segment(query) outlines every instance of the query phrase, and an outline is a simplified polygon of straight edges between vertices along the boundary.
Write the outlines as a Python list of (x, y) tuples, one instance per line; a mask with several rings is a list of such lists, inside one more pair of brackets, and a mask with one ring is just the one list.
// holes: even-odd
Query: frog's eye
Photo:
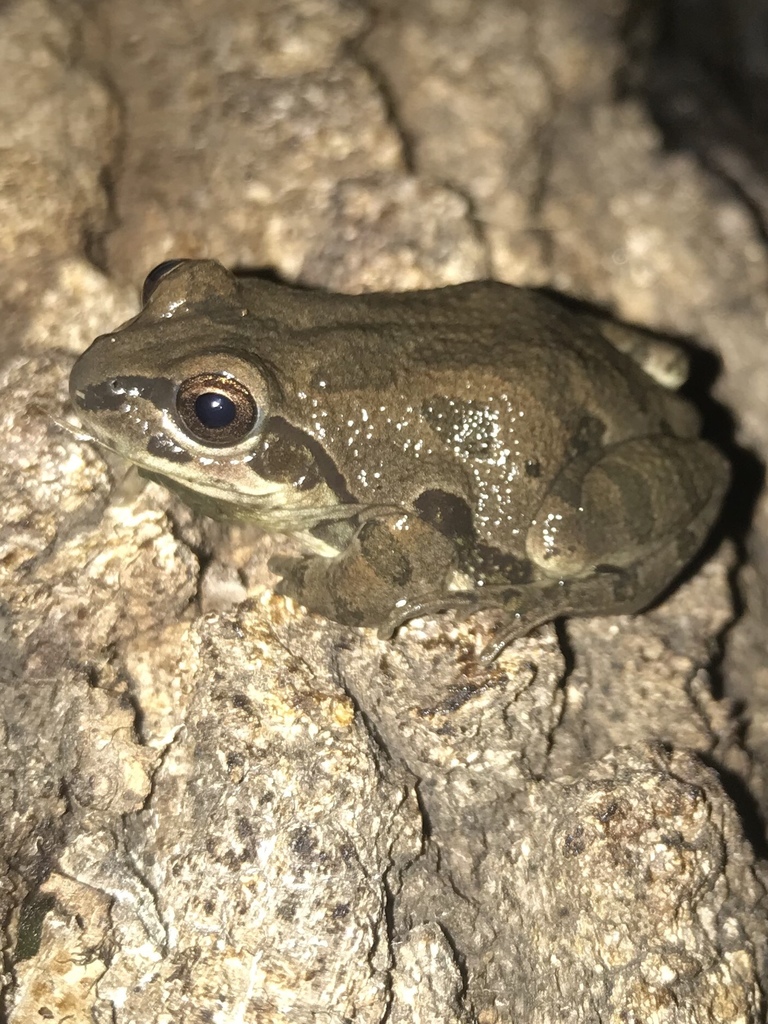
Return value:
[(145, 279), (142, 289), (142, 305), (146, 304), (156, 289), (159, 283), (182, 263), (187, 262), (185, 259), (172, 259), (161, 263), (151, 270)]
[(237, 444), (247, 436), (255, 424), (258, 413), (257, 405), (248, 389), (235, 378), (215, 373), (202, 373), (186, 379), (179, 387), (176, 398), (176, 409), (182, 425), (192, 438), (204, 444), (213, 446)]

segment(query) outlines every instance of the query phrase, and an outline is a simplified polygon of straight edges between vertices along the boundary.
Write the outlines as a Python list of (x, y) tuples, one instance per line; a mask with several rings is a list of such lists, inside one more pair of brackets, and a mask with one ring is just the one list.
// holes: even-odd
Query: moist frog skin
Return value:
[(277, 590), (339, 623), (377, 628), (384, 637), (409, 618), (451, 608), (503, 608), (506, 617), (485, 657), (544, 622), (565, 615), (619, 614), (640, 611), (663, 591), (698, 550), (717, 515), (729, 479), (726, 460), (698, 435), (698, 417), (691, 406), (656, 378), (679, 384), (684, 360), (666, 345), (638, 344), (636, 336), (542, 293), (487, 280), (420, 292), (339, 295), (298, 289), (255, 278), (238, 278), (213, 260), (179, 260), (162, 264), (146, 278), (142, 311), (124, 326), (98, 338), (76, 362), (70, 377), (71, 398), (88, 433), (179, 494), (190, 506), (214, 518), (255, 521), (262, 529), (297, 535), (306, 554), (272, 559), (270, 566), (283, 577)]

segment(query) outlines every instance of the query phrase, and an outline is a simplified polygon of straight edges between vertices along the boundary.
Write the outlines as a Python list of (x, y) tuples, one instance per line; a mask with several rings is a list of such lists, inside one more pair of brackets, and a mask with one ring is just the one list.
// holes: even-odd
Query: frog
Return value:
[(460, 614), (495, 608), (502, 620), (480, 657), (490, 663), (509, 644), (545, 623), (566, 617), (635, 614), (650, 606), (681, 574), (711, 532), (729, 482), (728, 462), (701, 434), (700, 414), (677, 391), (687, 372), (682, 350), (551, 293), (486, 279), (418, 291), (337, 294), (289, 285), (263, 276), (235, 274), (213, 259), (165, 260), (146, 277), (140, 313), (123, 325), (97, 338), (77, 359), (70, 376), (70, 398), (89, 437), (136, 464), (141, 474), (165, 485), (196, 511), (217, 519), (255, 522), (262, 530), (295, 536), (298, 554), (273, 556), (268, 567), (280, 577), (274, 589), (315, 613), (348, 626), (372, 628), (388, 639), (408, 620), (456, 609)]

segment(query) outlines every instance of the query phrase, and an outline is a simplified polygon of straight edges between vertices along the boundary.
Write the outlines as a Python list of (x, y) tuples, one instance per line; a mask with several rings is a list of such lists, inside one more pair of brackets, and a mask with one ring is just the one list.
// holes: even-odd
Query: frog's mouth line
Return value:
[(28, 407), (29, 411), (35, 414), (43, 417), (51, 422), (74, 439), (80, 442), (89, 442), (100, 443), (98, 439), (91, 434), (84, 431), (82, 427), (82, 423), (72, 423), (52, 413), (43, 406), (35, 402), (31, 402)]
[[(294, 489), (286, 485), (277, 485), (273, 491), (248, 494), (236, 486), (216, 488), (202, 485), (197, 481), (192, 489), (180, 477), (168, 475), (139, 466), (140, 475), (161, 485), (179, 496), (186, 505), (210, 517), (254, 522), (267, 532), (290, 533), (308, 531), (319, 522), (347, 520), (359, 514), (360, 505), (320, 505), (308, 496), (302, 496), (307, 503), (303, 506), (296, 503), (297, 494)], [(323, 554), (337, 554), (328, 545), (316, 544), (316, 549)]]
[(215, 487), (203, 485), (197, 477), (191, 486), (178, 471), (178, 466), (159, 457), (154, 458), (161, 463), (160, 468), (151, 467), (130, 458), (115, 445), (86, 431), (82, 423), (76, 424), (57, 416), (40, 406), (35, 406), (36, 410), (77, 441), (91, 443), (136, 466), (141, 475), (177, 493), (192, 507), (200, 503), (194, 499), (203, 496), (241, 510), (255, 521), (262, 521), (264, 526), (280, 531), (278, 522), (280, 510), (286, 509), (286, 527), (294, 530), (303, 526), (308, 529), (320, 520), (343, 520), (360, 511), (359, 505), (325, 505), (309, 504), (297, 507), (295, 490), (285, 484), (264, 482), (265, 488), (245, 492), (241, 483), (225, 481)]
[(230, 505), (245, 508), (251, 508), (268, 511), (272, 508), (279, 508), (288, 502), (263, 500), (285, 495), (286, 499), (293, 491), (285, 485), (277, 484), (267, 485), (260, 489), (251, 488), (245, 489), (241, 482), (232, 482), (224, 480), (212, 485), (201, 482), (198, 478), (186, 478), (181, 472), (169, 471), (163, 465), (160, 469), (141, 462), (135, 462), (141, 474), (162, 484), (183, 491), (188, 495), (191, 505), (193, 496), (197, 495), (225, 502)]

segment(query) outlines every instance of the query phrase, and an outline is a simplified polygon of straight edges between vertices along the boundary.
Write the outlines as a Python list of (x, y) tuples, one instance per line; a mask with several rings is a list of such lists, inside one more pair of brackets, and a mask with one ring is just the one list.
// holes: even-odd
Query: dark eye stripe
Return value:
[(272, 416), (267, 421), (260, 439), (259, 449), (250, 463), (251, 467), (261, 478), (286, 483), (297, 483), (298, 489), (307, 490), (324, 481), (341, 503), (356, 503), (356, 499), (348, 490), (345, 479), (321, 444), (306, 432), (294, 426), (280, 416)]
[(152, 378), (140, 376), (122, 376), (97, 384), (87, 385), (78, 399), (78, 406), (88, 411), (119, 411), (126, 403), (130, 404), (137, 397), (154, 405), (160, 409), (166, 409), (172, 407), (175, 388), (173, 382), (167, 378)]

